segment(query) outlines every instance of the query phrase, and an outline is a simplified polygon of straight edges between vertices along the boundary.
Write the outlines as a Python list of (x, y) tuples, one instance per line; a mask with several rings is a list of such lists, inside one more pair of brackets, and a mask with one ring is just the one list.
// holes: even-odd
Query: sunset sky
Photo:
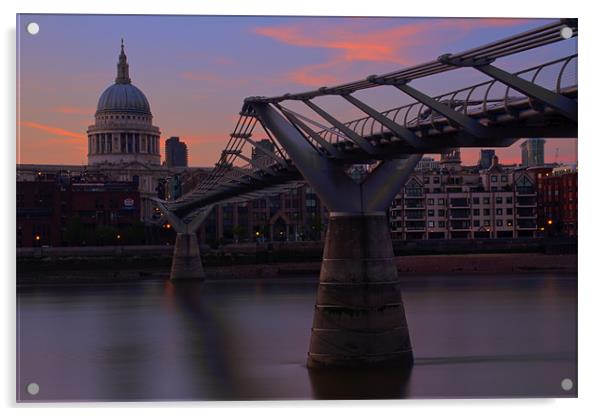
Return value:
[[(21, 15), (18, 25), (18, 62), (20, 74), (18, 89), (18, 163), (87, 164), (86, 126), (93, 124), (98, 96), (114, 81), (120, 41), (124, 37), (132, 82), (144, 92), (150, 103), (155, 125), (161, 127), (162, 141), (171, 136), (178, 136), (188, 144), (190, 166), (211, 166), (216, 162), (233, 129), (244, 97), (298, 92), (359, 79), (431, 60), (444, 53), (457, 52), (544, 24), (547, 20), (490, 19), (330, 18), (272, 17), (42, 15)], [(515, 71), (576, 52), (576, 39), (499, 61), (498, 66)], [(485, 80), (477, 71), (463, 69), (412, 84), (428, 93), (442, 93)], [(577, 141), (554, 139), (546, 144), (546, 162), (577, 162)], [(366, 92), (359, 96), (381, 111), (409, 102), (398, 91), (385, 93)], [(327, 108), (343, 120), (359, 116), (348, 104), (326, 100)], [(512, 147), (497, 150), (501, 163), (514, 163), (520, 160), (519, 142)], [(477, 162), (478, 149), (462, 150), (463, 161), (468, 164)], [(40, 24), (40, 32), (34, 36), (27, 34), (25, 27), (31, 20)]]

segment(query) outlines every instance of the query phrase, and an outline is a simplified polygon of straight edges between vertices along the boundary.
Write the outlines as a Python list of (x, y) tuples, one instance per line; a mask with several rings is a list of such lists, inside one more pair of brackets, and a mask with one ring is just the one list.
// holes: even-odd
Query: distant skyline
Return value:
[[(457, 52), (544, 24), (550, 20), (522, 19), (365, 18), (185, 16), (32, 15), (20, 15), (18, 31), (18, 64), (20, 69), (18, 91), (18, 163), (87, 164), (87, 127), (94, 122), (95, 107), (99, 96), (114, 81), (120, 41), (124, 37), (132, 82), (144, 92), (150, 103), (155, 123), (162, 131), (162, 158), (165, 138), (178, 135), (189, 147), (189, 166), (213, 166), (233, 129), (244, 98), (253, 95), (271, 95), (308, 90), (325, 85), (333, 85), (427, 61), (447, 52)], [(576, 39), (500, 61), (500, 66), (513, 71), (576, 52)], [(428, 93), (442, 93), (483, 80), (476, 71), (457, 70), (443, 78), (415, 82)], [(546, 162), (557, 162), (577, 163), (577, 140), (551, 139), (546, 142)], [(508, 148), (495, 148), (501, 163), (520, 163), (520, 141)], [(373, 104), (382, 110), (404, 104), (400, 95), (378, 96), (367, 94)], [(462, 149), (463, 163), (477, 164), (480, 149)], [(24, 28), (30, 20), (40, 24), (40, 33), (31, 37)], [(358, 117), (356, 113), (341, 105), (337, 115), (344, 120)]]

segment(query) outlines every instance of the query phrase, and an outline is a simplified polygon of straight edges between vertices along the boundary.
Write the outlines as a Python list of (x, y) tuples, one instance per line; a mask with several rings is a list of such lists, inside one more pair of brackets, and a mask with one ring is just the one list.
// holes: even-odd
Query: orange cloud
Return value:
[(55, 135), (65, 137), (81, 139), (85, 139), (86, 137), (85, 135), (66, 130), (61, 128), (47, 125), (33, 122), (23, 121), (19, 123), (22, 126), (31, 128), (39, 130)]
[[(419, 21), (385, 29), (376, 29), (361, 27), (362, 20), (355, 20), (338, 25), (320, 26), (299, 24), (284, 26), (257, 27), (253, 29), (254, 33), (271, 38), (282, 43), (299, 47), (327, 49), (333, 52), (326, 62), (301, 67), (288, 74), (288, 79), (303, 85), (320, 86), (340, 81), (332, 73), (340, 73), (350, 63), (365, 61), (391, 63), (398, 65), (408, 65), (417, 63), (411, 58), (410, 48), (433, 42), (433, 36), (426, 36), (434, 30), (455, 29), (465, 32), (480, 28), (512, 26), (525, 23), (525, 19), (435, 19), (427, 21)], [(327, 74), (319, 74), (325, 69), (329, 70)]]

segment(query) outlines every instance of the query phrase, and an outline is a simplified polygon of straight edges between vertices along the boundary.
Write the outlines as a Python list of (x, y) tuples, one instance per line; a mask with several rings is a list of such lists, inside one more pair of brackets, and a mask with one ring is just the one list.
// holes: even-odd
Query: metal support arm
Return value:
[(377, 152), (373, 145), (367, 140), (352, 130), (344, 124), (309, 100), (304, 100), (303, 102), (314, 111), (342, 132), (346, 136), (356, 144), (367, 153), (374, 156)]
[(489, 64), (475, 67), (479, 71), (528, 96), (536, 99), (548, 106), (555, 109), (572, 121), (577, 122), (578, 106), (576, 101), (551, 91), (547, 89), (509, 73)]
[(185, 222), (183, 219), (178, 217), (174, 212), (170, 210), (166, 204), (166, 202), (157, 198), (152, 198), (177, 233), (184, 234), (194, 234), (211, 211), (214, 205), (209, 205), (200, 209), (196, 215), (189, 222)]
[(344, 94), (342, 97), (368, 115), (387, 128), (398, 137), (402, 139), (411, 146), (419, 149), (425, 146), (416, 135), (410, 130), (398, 124), (375, 109), (366, 104), (350, 94)]
[(385, 211), (393, 198), (399, 191), (420, 159), (422, 155), (413, 155), (403, 159), (384, 160), (366, 179), (363, 183), (357, 184), (346, 174), (343, 167), (318, 152), (304, 139), (299, 131), (268, 103), (253, 103), (254, 110), (264, 125), (269, 128), (289, 155), (295, 165), (331, 212), (363, 213), (377, 211)]

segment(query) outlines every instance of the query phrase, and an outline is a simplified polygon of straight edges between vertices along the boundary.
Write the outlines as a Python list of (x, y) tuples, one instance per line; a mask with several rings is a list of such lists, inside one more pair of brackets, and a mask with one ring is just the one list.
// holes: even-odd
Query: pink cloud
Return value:
[(87, 137), (82, 134), (70, 131), (57, 127), (47, 125), (28, 121), (23, 121), (19, 123), (22, 126), (39, 130), (49, 133), (53, 135), (71, 138), (84, 139)]
[[(299, 84), (314, 86), (320, 86), (342, 81), (340, 75), (336, 77), (332, 73), (340, 74), (353, 62), (372, 62), (391, 63), (401, 66), (417, 63), (410, 52), (411, 48), (433, 42), (433, 36), (426, 36), (434, 30), (455, 29), (465, 32), (481, 28), (512, 26), (525, 23), (525, 19), (435, 19), (428, 21), (420, 21), (391, 28), (366, 30), (358, 25), (362, 21), (356, 20), (343, 24), (326, 26), (300, 25), (256, 27), (253, 32), (288, 45), (307, 48), (322, 48), (332, 52), (326, 62), (304, 66), (288, 73), (287, 78)], [(329, 73), (319, 73), (327, 69)]]

